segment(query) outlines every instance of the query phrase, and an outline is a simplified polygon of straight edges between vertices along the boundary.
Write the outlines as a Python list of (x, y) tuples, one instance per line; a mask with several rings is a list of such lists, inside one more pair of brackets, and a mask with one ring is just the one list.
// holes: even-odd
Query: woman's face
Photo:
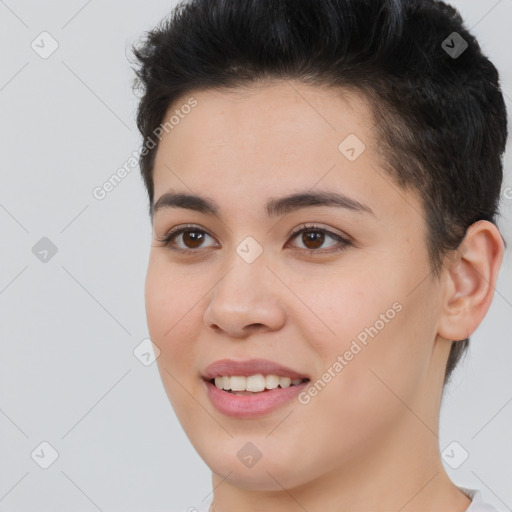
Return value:
[[(397, 446), (396, 432), (407, 432), (412, 442), (422, 436), (435, 439), (435, 402), (449, 345), (435, 342), (440, 294), (432, 279), (425, 242), (426, 230), (418, 195), (401, 190), (383, 170), (375, 146), (369, 107), (360, 95), (309, 86), (293, 82), (276, 82), (271, 86), (250, 88), (241, 92), (197, 92), (193, 109), (174, 104), (165, 120), (178, 109), (182, 114), (159, 144), (154, 171), (155, 203), (166, 193), (199, 195), (217, 206), (216, 216), (196, 202), (172, 206), (169, 201), (154, 212), (154, 234), (146, 280), (146, 311), (151, 339), (161, 352), (157, 360), (167, 395), (191, 443), (215, 474), (228, 476), (230, 483), (249, 489), (272, 490), (297, 486), (332, 472), (342, 472)], [(296, 378), (310, 378), (304, 385), (238, 396), (208, 383), (207, 366), (224, 358), (240, 362), (263, 358), (294, 371)], [(278, 208), (274, 202), (293, 194), (322, 194), (346, 195), (345, 204), (319, 204), (313, 200), (288, 202)], [(235, 376), (279, 374), (279, 369), (256, 366), (243, 369), (227, 365), (212, 372), (219, 375)], [(160, 241), (173, 228), (182, 226), (189, 230), (175, 236), (167, 247)], [(251, 385), (276, 384), (276, 378), (251, 377)], [(233, 388), (244, 384), (233, 378)]]

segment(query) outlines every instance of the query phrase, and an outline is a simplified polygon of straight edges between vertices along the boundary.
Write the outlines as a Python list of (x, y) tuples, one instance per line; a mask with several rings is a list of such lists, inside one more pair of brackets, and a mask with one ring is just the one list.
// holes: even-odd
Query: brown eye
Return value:
[[(158, 241), (163, 243), (163, 245), (177, 251), (188, 252), (197, 252), (197, 250), (201, 248), (205, 238), (210, 236), (203, 230), (198, 229), (194, 226), (185, 226), (171, 230), (163, 239), (158, 239)], [(179, 239), (181, 234), (182, 246), (177, 245), (175, 240)]]
[[(303, 243), (305, 252), (313, 253), (336, 252), (343, 250), (348, 246), (351, 245), (351, 241), (335, 233), (317, 226), (311, 226), (301, 225), (292, 235), (292, 239), (297, 238), (301, 233), (300, 241)], [(326, 239), (326, 237), (332, 239), (336, 242), (327, 247), (327, 248), (339, 246), (333, 251), (328, 251), (320, 250)]]
[(303, 231), (302, 234), (301, 241), (303, 242), (307, 249), (317, 249), (321, 248), (321, 247), (324, 242), (325, 238), (325, 234), (319, 231)]
[[(312, 225), (302, 225), (292, 234), (291, 239), (298, 238), (304, 246), (298, 248), (311, 254), (319, 254), (335, 252), (339, 252), (345, 249), (353, 243), (350, 240), (330, 231), (320, 227)], [(203, 230), (193, 226), (183, 226), (172, 229), (164, 238), (157, 240), (167, 247), (174, 251), (185, 253), (197, 253), (202, 248), (208, 248), (203, 244), (206, 237), (214, 238)], [(322, 248), (327, 238), (335, 241), (331, 245)], [(181, 244), (176, 243), (180, 241), (181, 236)], [(297, 236), (303, 234), (300, 238)]]
[(203, 232), (195, 231), (184, 231), (182, 239), (186, 247), (194, 249), (199, 247), (204, 239), (204, 235)]

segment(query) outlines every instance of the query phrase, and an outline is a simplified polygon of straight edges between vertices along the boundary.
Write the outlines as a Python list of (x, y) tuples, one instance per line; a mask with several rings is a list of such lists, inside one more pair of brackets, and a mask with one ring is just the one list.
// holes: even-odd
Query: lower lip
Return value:
[(226, 415), (238, 418), (251, 418), (261, 416), (274, 410), (283, 404), (290, 401), (300, 393), (309, 382), (308, 381), (286, 388), (277, 388), (263, 392), (254, 394), (254, 396), (248, 395), (238, 395), (221, 390), (209, 381), (202, 379), (211, 402), (218, 411)]

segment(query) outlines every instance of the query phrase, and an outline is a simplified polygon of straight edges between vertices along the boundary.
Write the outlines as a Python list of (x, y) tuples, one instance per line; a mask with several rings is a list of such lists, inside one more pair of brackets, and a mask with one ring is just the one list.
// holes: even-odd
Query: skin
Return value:
[[(164, 133), (157, 152), (154, 171), (155, 201), (167, 191), (200, 193), (219, 203), (219, 217), (181, 208), (163, 209), (155, 213), (145, 292), (147, 320), (151, 338), (161, 352), (157, 362), (167, 395), (189, 439), (212, 472), (215, 511), (350, 512), (465, 510), (471, 502), (450, 480), (441, 462), (437, 432), (444, 374), (451, 340), (461, 340), (474, 332), (490, 307), (504, 248), (501, 236), (495, 225), (481, 220), (470, 227), (459, 251), (451, 254), (438, 281), (432, 277), (425, 240), (426, 230), (419, 195), (399, 188), (384, 171), (373, 131), (368, 103), (358, 93), (310, 86), (296, 82), (275, 82), (242, 90), (193, 92), (199, 104), (171, 131)], [(209, 363), (225, 357), (240, 359), (260, 357), (280, 362), (310, 376), (314, 383), (350, 346), (359, 333), (376, 322), (397, 301), (403, 307), (307, 405), (295, 400), (260, 418), (238, 419), (220, 414), (204, 392), (201, 372)], [(375, 215), (324, 206), (306, 207), (269, 220), (262, 209), (267, 200), (302, 190), (337, 190), (370, 207)], [(333, 251), (341, 245), (329, 235), (315, 243), (303, 235), (289, 236), (300, 223), (312, 223), (353, 240), (342, 252)], [(199, 243), (179, 234), (174, 247), (195, 249), (195, 254), (182, 254), (158, 242), (172, 227), (190, 223), (205, 236)], [(349, 161), (337, 147), (352, 132), (367, 146), (355, 161)], [(246, 263), (235, 249), (249, 235), (265, 250), (253, 263)], [(247, 468), (236, 454), (249, 441), (263, 454), (254, 466)], [(187, 97), (168, 110), (176, 109)]]

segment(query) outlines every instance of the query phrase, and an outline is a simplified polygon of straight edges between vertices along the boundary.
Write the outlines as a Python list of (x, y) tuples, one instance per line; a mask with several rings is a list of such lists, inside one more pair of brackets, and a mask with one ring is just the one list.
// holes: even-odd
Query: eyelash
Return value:
[[(349, 246), (354, 244), (348, 239), (316, 225), (310, 225), (302, 224), (295, 229), (290, 236), (291, 239), (304, 232), (319, 232), (333, 238), (339, 242), (342, 245), (335, 250), (307, 249), (298, 248), (309, 254), (325, 254), (326, 252), (335, 253), (343, 251)], [(197, 232), (204, 233), (210, 236), (207, 232), (192, 225), (186, 225), (181, 227), (173, 228), (162, 238), (156, 240), (161, 243), (166, 247), (174, 251), (177, 251), (183, 253), (196, 253), (201, 249), (187, 249), (172, 247), (171, 244), (176, 237), (185, 232)]]

